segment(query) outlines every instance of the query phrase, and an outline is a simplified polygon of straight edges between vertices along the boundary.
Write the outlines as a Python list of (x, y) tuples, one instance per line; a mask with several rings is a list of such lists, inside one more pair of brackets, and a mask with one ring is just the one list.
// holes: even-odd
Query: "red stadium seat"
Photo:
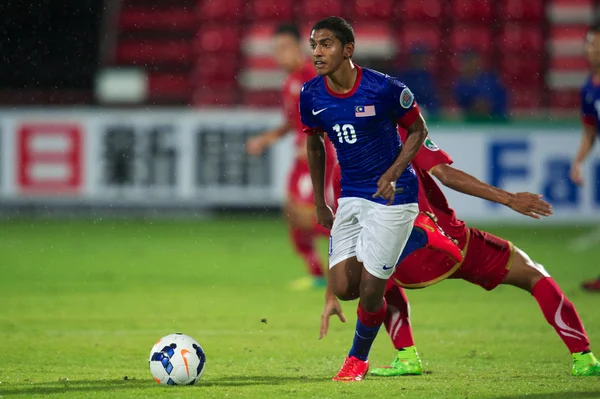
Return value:
[(392, 10), (393, 0), (354, 0), (352, 6), (352, 14), (354, 19), (358, 21), (363, 20), (384, 19), (388, 19), (392, 14)]
[(493, 9), (491, 0), (452, 0), (452, 16), (459, 21), (483, 23), (492, 21), (493, 17)]
[(254, 21), (290, 21), (293, 17), (293, 0), (251, 0), (247, 6), (247, 15), (249, 20)]
[(503, 79), (508, 86), (540, 86), (543, 81), (543, 76), (542, 59), (541, 55), (532, 55), (524, 56), (520, 54), (504, 53), (500, 61), (500, 72)]
[(198, 14), (200, 19), (204, 21), (217, 22), (236, 22), (241, 20), (245, 15), (245, 0), (200, 0), (197, 9)]
[(281, 95), (279, 91), (253, 91), (251, 92), (247, 92), (243, 94), (242, 101), (243, 104), (250, 107), (281, 107)]
[(544, 4), (543, 0), (503, 0), (501, 3), (501, 16), (506, 19), (523, 21), (535, 23), (542, 21), (544, 17)]
[(189, 79), (187, 74), (162, 74), (152, 73), (148, 78), (148, 92), (150, 99), (168, 98), (177, 99), (188, 101), (189, 100), (191, 91)]
[(538, 26), (511, 23), (507, 23), (502, 28), (498, 40), (499, 48), (505, 52), (542, 52), (544, 48), (544, 40), (541, 32)]
[(118, 44), (116, 52), (116, 62), (123, 64), (132, 64), (137, 65), (166, 63), (179, 64), (189, 64), (192, 57), (192, 48), (187, 42), (161, 41), (148, 41), (144, 42), (132, 41), (124, 41)]
[(555, 109), (560, 109), (577, 110), (580, 105), (580, 90), (576, 89), (571, 90), (552, 90), (550, 93), (550, 108)]
[(400, 38), (401, 50), (400, 48), (401, 53), (406, 53), (416, 48), (427, 49), (433, 52), (438, 52), (441, 45), (441, 34), (437, 25), (433, 24), (406, 24), (408, 25), (403, 25), (396, 36)]
[(236, 78), (238, 63), (234, 57), (226, 56), (212, 55), (198, 60), (192, 73), (191, 83), (195, 86), (222, 87), (232, 87), (236, 85)]
[(195, 106), (203, 107), (201, 106), (220, 107), (230, 107), (238, 102), (238, 96), (236, 90), (215, 90), (205, 87), (199, 87), (194, 91), (192, 102)]
[(332, 15), (342, 15), (342, 0), (303, 0), (298, 6), (298, 15), (300, 18), (310, 20), (309, 24), (312, 26), (317, 20), (328, 17)]
[(550, 65), (549, 69), (551, 70), (572, 71), (589, 70), (589, 64), (587, 60), (583, 57), (579, 56), (572, 56), (570, 57), (555, 57), (550, 59)]
[(451, 50), (456, 53), (464, 51), (475, 50), (484, 53), (489, 51), (492, 44), (492, 35), (490, 27), (479, 25), (458, 25), (452, 30), (450, 40)]
[(550, 28), (549, 40), (550, 44), (550, 52), (555, 56), (562, 55), (567, 56), (583, 54), (583, 41), (588, 29), (587, 25), (552, 25)]
[(198, 22), (195, 15), (191, 12), (181, 9), (150, 9), (142, 7), (136, 7), (134, 8), (127, 8), (122, 11), (119, 17), (119, 27), (123, 30), (169, 30), (174, 31), (187, 30), (191, 30), (198, 27)]
[(527, 110), (538, 110), (544, 106), (544, 98), (543, 93), (540, 87), (516, 88), (509, 88), (508, 95), (509, 107), (514, 109)]
[(203, 26), (197, 33), (194, 44), (194, 50), (198, 53), (239, 53), (239, 32), (234, 28), (226, 26), (214, 25), (210, 25), (208, 26)]
[(395, 14), (396, 18), (406, 21), (406, 23), (424, 21), (439, 21), (444, 14), (445, 4), (442, 0), (423, 0), (419, 1), (411, 0), (400, 0), (395, 7)]

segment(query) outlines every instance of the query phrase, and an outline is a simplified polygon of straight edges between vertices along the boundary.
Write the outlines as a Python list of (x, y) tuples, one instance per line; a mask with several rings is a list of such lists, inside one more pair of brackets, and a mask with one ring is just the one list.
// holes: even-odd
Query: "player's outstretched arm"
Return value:
[(583, 179), (581, 173), (581, 167), (583, 163), (593, 147), (596, 139), (597, 131), (596, 126), (591, 124), (587, 124), (583, 123), (583, 131), (578, 152), (575, 158), (572, 163), (570, 172), (570, 176), (573, 182), (579, 185), (583, 185)]
[(326, 157), (325, 147), (323, 133), (316, 132), (308, 136), (306, 143), (307, 149), (307, 156), (313, 188), (314, 201), (316, 209), (317, 221), (325, 227), (330, 229), (333, 224), (333, 213), (331, 209), (327, 204), (325, 198), (325, 179)]
[(511, 193), (483, 182), (475, 177), (461, 170), (455, 168), (447, 164), (437, 164), (430, 172), (444, 185), (456, 191), (473, 196), (505, 205), (517, 212), (533, 218), (538, 219), (542, 216), (549, 216), (553, 213), (551, 205), (541, 199), (541, 195), (526, 192), (518, 193)]
[(407, 137), (400, 152), (395, 161), (381, 177), (378, 182), (378, 190), (372, 197), (381, 197), (389, 200), (389, 205), (393, 202), (395, 194), (395, 183), (403, 172), (412, 161), (427, 137), (428, 133), (426, 124), (421, 114), (417, 118), (407, 130)]
[(287, 120), (280, 125), (280, 126), (248, 139), (246, 145), (246, 150), (248, 154), (253, 155), (259, 155), (263, 153), (267, 148), (277, 141), (292, 129), (292, 124)]

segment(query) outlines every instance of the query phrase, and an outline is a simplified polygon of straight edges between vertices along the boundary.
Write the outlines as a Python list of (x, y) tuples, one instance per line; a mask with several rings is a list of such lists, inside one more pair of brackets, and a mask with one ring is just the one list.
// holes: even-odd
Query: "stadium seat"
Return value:
[(492, 0), (452, 0), (452, 14), (453, 18), (459, 21), (481, 23), (491, 22), (493, 19), (493, 15)]
[(482, 25), (458, 25), (452, 29), (450, 37), (450, 47), (452, 52), (457, 53), (464, 51), (473, 50), (485, 53), (489, 51), (492, 45), (492, 33), (490, 27)]
[(580, 105), (580, 89), (571, 89), (569, 90), (554, 90), (550, 91), (550, 98), (549, 102), (552, 109), (562, 109), (569, 110), (577, 113)]
[(194, 49), (198, 54), (209, 53), (239, 53), (239, 33), (237, 29), (228, 26), (214, 25), (209, 25), (207, 26), (203, 26), (197, 33), (194, 43)]
[(173, 99), (178, 99), (182, 101), (188, 102), (190, 98), (191, 88), (188, 75), (186, 74), (166, 74), (154, 73), (149, 75), (148, 80), (148, 95), (151, 100), (164, 99), (168, 98)]
[(385, 19), (389, 19), (392, 14), (393, 0), (353, 0), (351, 8), (352, 16), (355, 21)]
[(230, 22), (234, 23), (239, 21), (245, 17), (245, 4), (244, 0), (200, 0), (198, 4), (197, 11), (199, 17), (202, 21), (215, 22)]
[(231, 87), (236, 86), (236, 76), (239, 64), (236, 58), (228, 55), (221, 56), (217, 55), (210, 55), (212, 56), (203, 57), (197, 60), (192, 74), (191, 81), (193, 85), (198, 86)]
[(229, 89), (223, 90), (216, 90), (209, 87), (198, 87), (194, 92), (192, 101), (193, 105), (201, 107), (203, 106), (220, 107), (230, 107), (238, 102), (238, 98), (237, 91)]
[(508, 96), (509, 108), (521, 110), (538, 110), (544, 106), (544, 96), (543, 92), (540, 88), (530, 87), (526, 88), (518, 87), (509, 87), (508, 92)]
[(192, 47), (185, 41), (123, 41), (118, 44), (115, 57), (115, 61), (120, 64), (141, 65), (150, 64), (154, 65), (164, 63), (185, 65), (189, 64), (192, 58)]
[(544, 4), (543, 0), (503, 0), (501, 3), (501, 9), (500, 14), (502, 18), (509, 20), (538, 23), (544, 18)]
[(408, 52), (412, 49), (419, 48), (425, 48), (433, 52), (438, 52), (441, 46), (442, 40), (438, 25), (434, 24), (413, 24), (403, 25), (395, 36), (399, 38), (401, 47), (400, 50), (403, 54)]
[(252, 0), (247, 3), (247, 16), (250, 21), (288, 21), (293, 19), (293, 0)]
[(191, 12), (180, 9), (149, 9), (140, 7), (134, 8), (127, 8), (122, 11), (119, 17), (119, 26), (121, 30), (172, 30), (176, 31), (183, 30), (191, 30), (197, 28), (198, 22), (195, 15)]
[(548, 0), (546, 7), (548, 21), (552, 24), (588, 24), (592, 20), (594, 13), (594, 0)]
[(549, 50), (552, 56), (565, 56), (582, 55), (584, 39), (588, 29), (587, 25), (583, 25), (551, 25), (550, 28), (548, 44)]
[(310, 22), (305, 23), (312, 26), (317, 20), (328, 17), (332, 15), (342, 15), (342, 0), (305, 0), (299, 2), (297, 9), (297, 14), (300, 19), (305, 19)]
[(275, 23), (269, 24), (258, 23), (248, 26), (241, 38), (241, 52), (248, 57), (263, 57), (272, 55), (272, 48), (273, 34), (277, 26)]
[(440, 0), (424, 0), (420, 1), (408, 0), (402, 0), (396, 3), (395, 12), (395, 17), (407, 23), (425, 21), (434, 21), (438, 22), (444, 13), (445, 3)]
[(538, 53), (543, 51), (544, 47), (544, 41), (539, 27), (534, 25), (528, 25), (517, 23), (506, 23), (501, 29), (498, 39), (498, 48), (504, 52), (534, 52)]
[(389, 59), (394, 58), (397, 52), (397, 41), (393, 34), (389, 25), (375, 22), (363, 22), (354, 24), (354, 29), (356, 36), (356, 47), (355, 54), (357, 58), (368, 58), (372, 59), (374, 58)]
[(251, 91), (249, 92), (245, 92), (242, 97), (242, 104), (249, 107), (281, 107), (281, 95), (279, 91)]
[(543, 79), (542, 57), (541, 54), (528, 54), (527, 56), (523, 56), (523, 54), (507, 53), (503, 53), (500, 62), (500, 72), (503, 79), (508, 86), (532, 86), (537, 87), (541, 86)]

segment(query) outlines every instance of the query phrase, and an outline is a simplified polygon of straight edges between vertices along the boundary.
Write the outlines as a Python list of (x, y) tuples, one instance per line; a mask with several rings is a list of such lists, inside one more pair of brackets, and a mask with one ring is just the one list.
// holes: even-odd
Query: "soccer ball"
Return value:
[(206, 358), (205, 354), (199, 343), (189, 336), (179, 333), (168, 335), (160, 339), (153, 347), (150, 352), (149, 361), (150, 371), (155, 381), (160, 384), (173, 385), (191, 385), (197, 382), (203, 374), (205, 366)]

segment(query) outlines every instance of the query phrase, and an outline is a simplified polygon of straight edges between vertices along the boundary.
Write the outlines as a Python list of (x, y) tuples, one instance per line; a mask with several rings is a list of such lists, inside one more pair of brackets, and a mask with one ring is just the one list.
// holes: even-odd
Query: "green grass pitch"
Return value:
[[(423, 290), (409, 291), (415, 339), (427, 373), (423, 376), (388, 379), (372, 377), (354, 385), (330, 381), (341, 365), (353, 337), (356, 303), (344, 304), (348, 324), (333, 320), (330, 334), (322, 341), (317, 340), (323, 290), (291, 292), (287, 283), (304, 275), (303, 266), (290, 249), (285, 226), (278, 218), (228, 217), (207, 220), (135, 222), (117, 221), (0, 221), (0, 341), (3, 349), (0, 365), (0, 398), (26, 397), (85, 398), (224, 398), (281, 398), (285, 397), (328, 398), (585, 398), (600, 397), (600, 378), (575, 378), (570, 376), (570, 355), (551, 327), (547, 325), (533, 298), (515, 288), (502, 286), (490, 293), (461, 281), (447, 281)], [(596, 351), (600, 352), (600, 296), (579, 291), (579, 281), (600, 274), (600, 242), (573, 249), (570, 242), (595, 230), (591, 228), (531, 226), (487, 229), (509, 239), (547, 267), (577, 307)], [(149, 350), (159, 337), (175, 332), (187, 333), (199, 341), (207, 353), (206, 373), (197, 385), (189, 387), (163, 387), (152, 381), (147, 362)], [(388, 363), (395, 354), (383, 328), (370, 356), (372, 365)], [(320, 249), (326, 255), (326, 241)]]

